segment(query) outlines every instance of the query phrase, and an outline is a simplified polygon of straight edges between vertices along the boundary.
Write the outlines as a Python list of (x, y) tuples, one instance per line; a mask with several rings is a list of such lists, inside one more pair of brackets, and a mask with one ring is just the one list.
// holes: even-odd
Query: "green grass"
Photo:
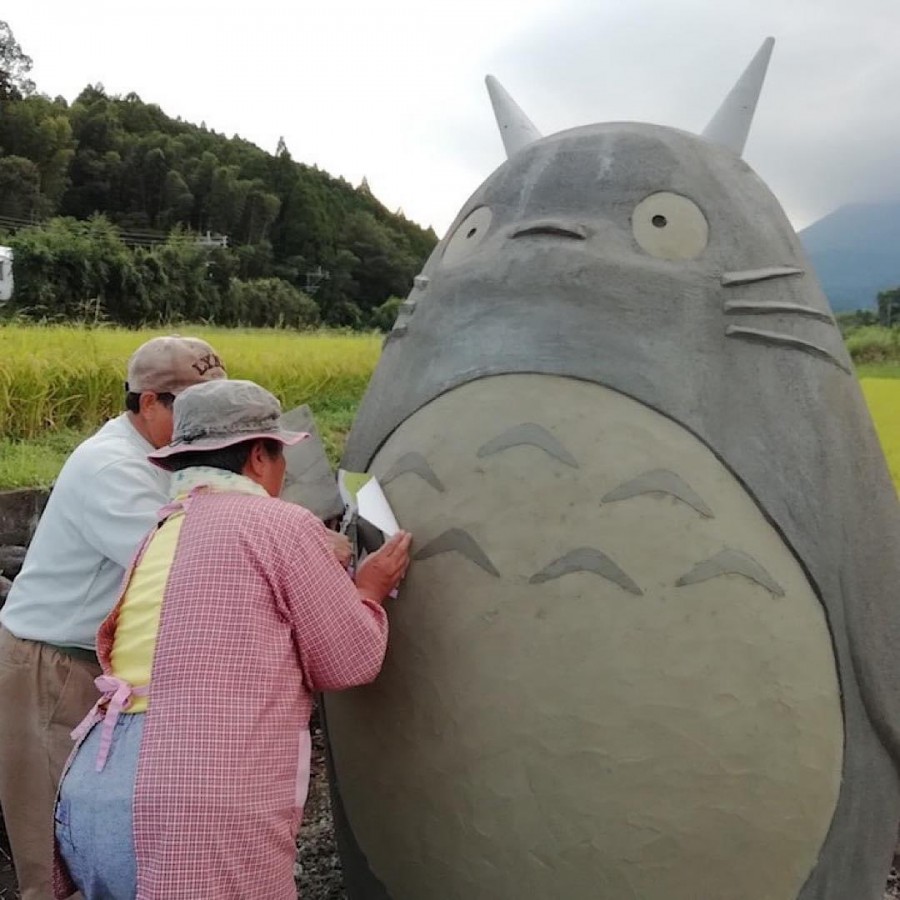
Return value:
[(900, 379), (900, 364), (896, 363), (885, 363), (883, 364), (869, 364), (857, 365), (856, 369), (858, 376), (862, 379), (870, 378), (887, 379)]
[[(0, 439), (0, 490), (24, 487), (48, 487), (54, 481), (67, 457), (81, 441), (92, 434), (95, 428), (85, 430), (69, 429), (45, 432), (32, 439)], [(337, 466), (361, 396), (361, 391), (358, 396), (340, 397), (315, 404), (314, 415), (324, 447), (332, 466)]]
[[(65, 429), (46, 432), (31, 440), (15, 439), (0, 439), (0, 490), (23, 487), (47, 487), (53, 482), (67, 457), (78, 444), (92, 433), (94, 429), (83, 430)], [(358, 405), (358, 397), (320, 403), (314, 412), (317, 426), (330, 462), (336, 468), (338, 463)]]
[(89, 433), (68, 429), (56, 432), (49, 432), (29, 441), (22, 440), (0, 439), (0, 489), (6, 489), (22, 487), (48, 487), (56, 477), (64, 461), (74, 448)]

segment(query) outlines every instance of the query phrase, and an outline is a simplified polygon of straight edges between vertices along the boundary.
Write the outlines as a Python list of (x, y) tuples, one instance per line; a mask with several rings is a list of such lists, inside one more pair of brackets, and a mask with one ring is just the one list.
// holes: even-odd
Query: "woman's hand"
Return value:
[(344, 535), (340, 533), (328, 530), (327, 533), (327, 539), (336, 558), (340, 565), (346, 568), (350, 562), (352, 555), (352, 546), (350, 540)]
[(359, 567), (355, 581), (357, 587), (361, 595), (378, 603), (383, 603), (384, 599), (396, 588), (406, 573), (410, 560), (409, 553), (412, 537), (411, 533), (400, 530), (377, 551), (366, 558)]

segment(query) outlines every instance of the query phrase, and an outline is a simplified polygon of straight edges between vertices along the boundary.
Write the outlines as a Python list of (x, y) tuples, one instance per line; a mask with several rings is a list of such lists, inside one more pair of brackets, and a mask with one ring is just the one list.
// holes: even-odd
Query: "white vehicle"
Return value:
[(14, 286), (13, 275), (13, 251), (10, 247), (0, 246), (0, 304), (4, 303), (10, 300), (12, 296)]

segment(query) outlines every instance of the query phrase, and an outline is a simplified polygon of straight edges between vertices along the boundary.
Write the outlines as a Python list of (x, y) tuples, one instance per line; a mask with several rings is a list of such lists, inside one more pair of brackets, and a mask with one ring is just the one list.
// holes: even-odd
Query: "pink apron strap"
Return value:
[(149, 545), (156, 533), (172, 515), (182, 510), (186, 513), (189, 505), (194, 496), (204, 490), (204, 485), (196, 486), (183, 500), (172, 500), (157, 511), (157, 525), (155, 529), (150, 531), (144, 536), (127, 568), (120, 591), (118, 601), (112, 612), (104, 622), (101, 628), (106, 625), (113, 613), (117, 613), (124, 599), (131, 581), (134, 571), (142, 560)]
[(95, 685), (103, 694), (85, 718), (71, 733), (72, 740), (79, 741), (97, 722), (102, 720), (100, 744), (96, 764), (96, 772), (102, 772), (110, 750), (114, 728), (120, 714), (130, 706), (133, 697), (147, 696), (149, 686), (135, 687), (126, 681), (113, 676), (101, 675), (95, 679)]

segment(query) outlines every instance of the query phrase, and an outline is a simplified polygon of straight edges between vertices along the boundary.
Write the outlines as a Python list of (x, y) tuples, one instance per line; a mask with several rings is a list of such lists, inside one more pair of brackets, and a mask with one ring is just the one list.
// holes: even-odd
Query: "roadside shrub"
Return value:
[(283, 279), (272, 277), (246, 281), (236, 278), (232, 279), (229, 288), (229, 306), (232, 314), (221, 324), (239, 324), (253, 327), (274, 326), (294, 328), (302, 330), (314, 328), (319, 324), (320, 316), (318, 307), (314, 300)]
[(391, 297), (386, 301), (372, 311), (371, 326), (383, 332), (389, 332), (392, 328), (397, 317), (400, 305), (403, 303), (403, 298), (397, 297)]

